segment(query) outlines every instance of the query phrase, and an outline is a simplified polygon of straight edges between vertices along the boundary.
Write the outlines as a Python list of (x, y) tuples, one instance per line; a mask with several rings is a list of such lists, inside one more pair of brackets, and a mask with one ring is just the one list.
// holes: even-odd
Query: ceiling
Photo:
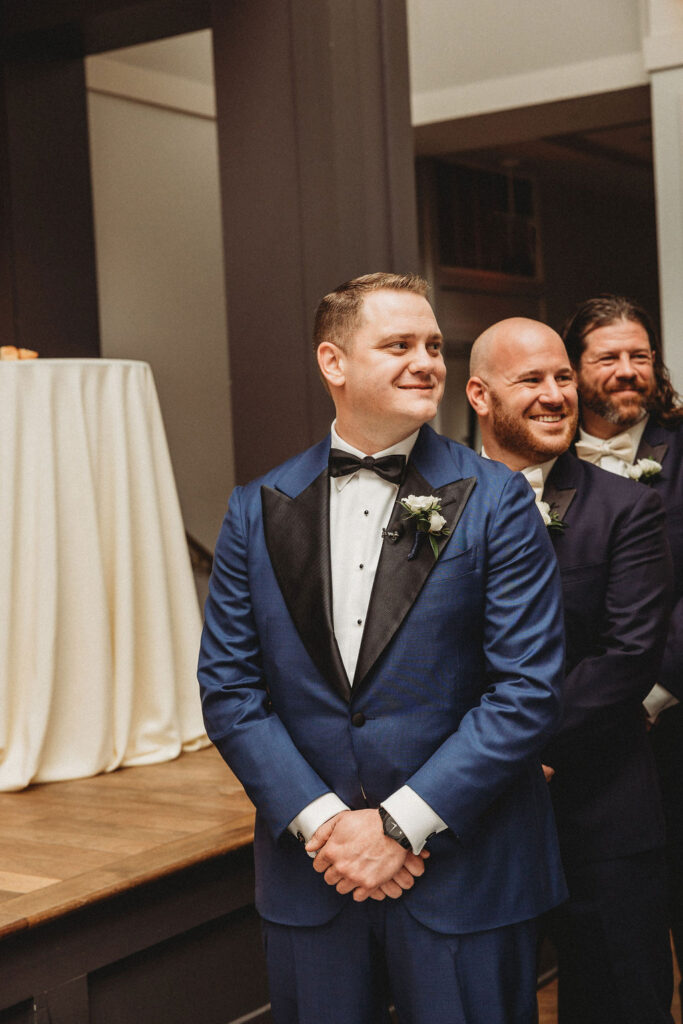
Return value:
[(559, 183), (580, 181), (585, 187), (600, 191), (616, 189), (625, 194), (637, 195), (653, 188), (652, 132), (649, 89), (645, 87), (597, 97), (585, 97), (580, 100), (493, 114), (414, 129), (418, 156), (437, 156), (442, 159), (499, 170), (513, 171)]

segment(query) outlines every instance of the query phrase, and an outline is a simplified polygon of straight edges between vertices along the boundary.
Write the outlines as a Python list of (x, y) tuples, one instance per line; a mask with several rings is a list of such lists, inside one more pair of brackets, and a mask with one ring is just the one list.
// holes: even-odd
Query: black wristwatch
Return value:
[(393, 839), (402, 847), (407, 850), (412, 850), (411, 842), (398, 824), (384, 807), (380, 806), (378, 809), (382, 821), (384, 834)]

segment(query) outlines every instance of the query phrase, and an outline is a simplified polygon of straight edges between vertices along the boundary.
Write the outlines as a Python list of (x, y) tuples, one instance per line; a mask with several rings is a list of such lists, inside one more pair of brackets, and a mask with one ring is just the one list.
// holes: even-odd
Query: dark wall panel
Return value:
[(210, 25), (210, 0), (4, 0), (0, 5), (0, 36), (7, 51), (18, 53), (55, 52), (54, 37), (65, 30), (73, 34), (77, 41), (79, 54), (88, 54), (142, 43), (177, 34), (204, 29)]
[(94, 243), (83, 63), (79, 59), (27, 58), (5, 61), (2, 83), (6, 121), (4, 148), (2, 251), (5, 269), (0, 278), (3, 294), (0, 309), (5, 318), (12, 317), (14, 344), (39, 350), (45, 356), (98, 355), (99, 343)]

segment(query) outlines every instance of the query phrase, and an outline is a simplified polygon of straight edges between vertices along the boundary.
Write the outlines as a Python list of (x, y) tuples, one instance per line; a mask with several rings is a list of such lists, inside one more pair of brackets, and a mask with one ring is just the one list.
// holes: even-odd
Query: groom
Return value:
[(553, 550), (524, 478), (436, 434), (425, 423), (434, 417), (444, 389), (443, 341), (420, 277), (374, 274), (350, 281), (323, 299), (316, 314), (315, 341), (320, 372), (337, 410), (330, 438), (234, 493), (217, 545), (198, 669), (208, 733), (255, 803), (256, 904), (263, 920), (274, 1019), (278, 1024), (375, 1023), (387, 1020), (388, 986), (400, 1019), (421, 1024), (525, 1024), (536, 1020), (534, 918), (565, 897), (549, 799), (538, 756), (558, 724), (564, 646), (559, 584)]

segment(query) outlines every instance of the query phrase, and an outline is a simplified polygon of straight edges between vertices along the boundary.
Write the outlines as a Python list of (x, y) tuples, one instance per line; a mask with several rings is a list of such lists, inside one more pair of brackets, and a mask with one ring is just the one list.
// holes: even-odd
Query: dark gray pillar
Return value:
[[(42, 356), (86, 356), (99, 354), (99, 335), (84, 73), (81, 57), (39, 51), (4, 60), (0, 82), (0, 112), (5, 116), (0, 144), (0, 203), (2, 218), (0, 229), (0, 326), (3, 341), (38, 350)], [(65, 37), (65, 49), (71, 45)]]
[(228, 303), (228, 323), (237, 481), (249, 479), (318, 439), (328, 428), (333, 409), (318, 380), (310, 341), (314, 310), (321, 296), (346, 278), (378, 270), (401, 271), (418, 269), (405, 9), (404, 0), (264, 0), (258, 3), (213, 1), (212, 12)]

